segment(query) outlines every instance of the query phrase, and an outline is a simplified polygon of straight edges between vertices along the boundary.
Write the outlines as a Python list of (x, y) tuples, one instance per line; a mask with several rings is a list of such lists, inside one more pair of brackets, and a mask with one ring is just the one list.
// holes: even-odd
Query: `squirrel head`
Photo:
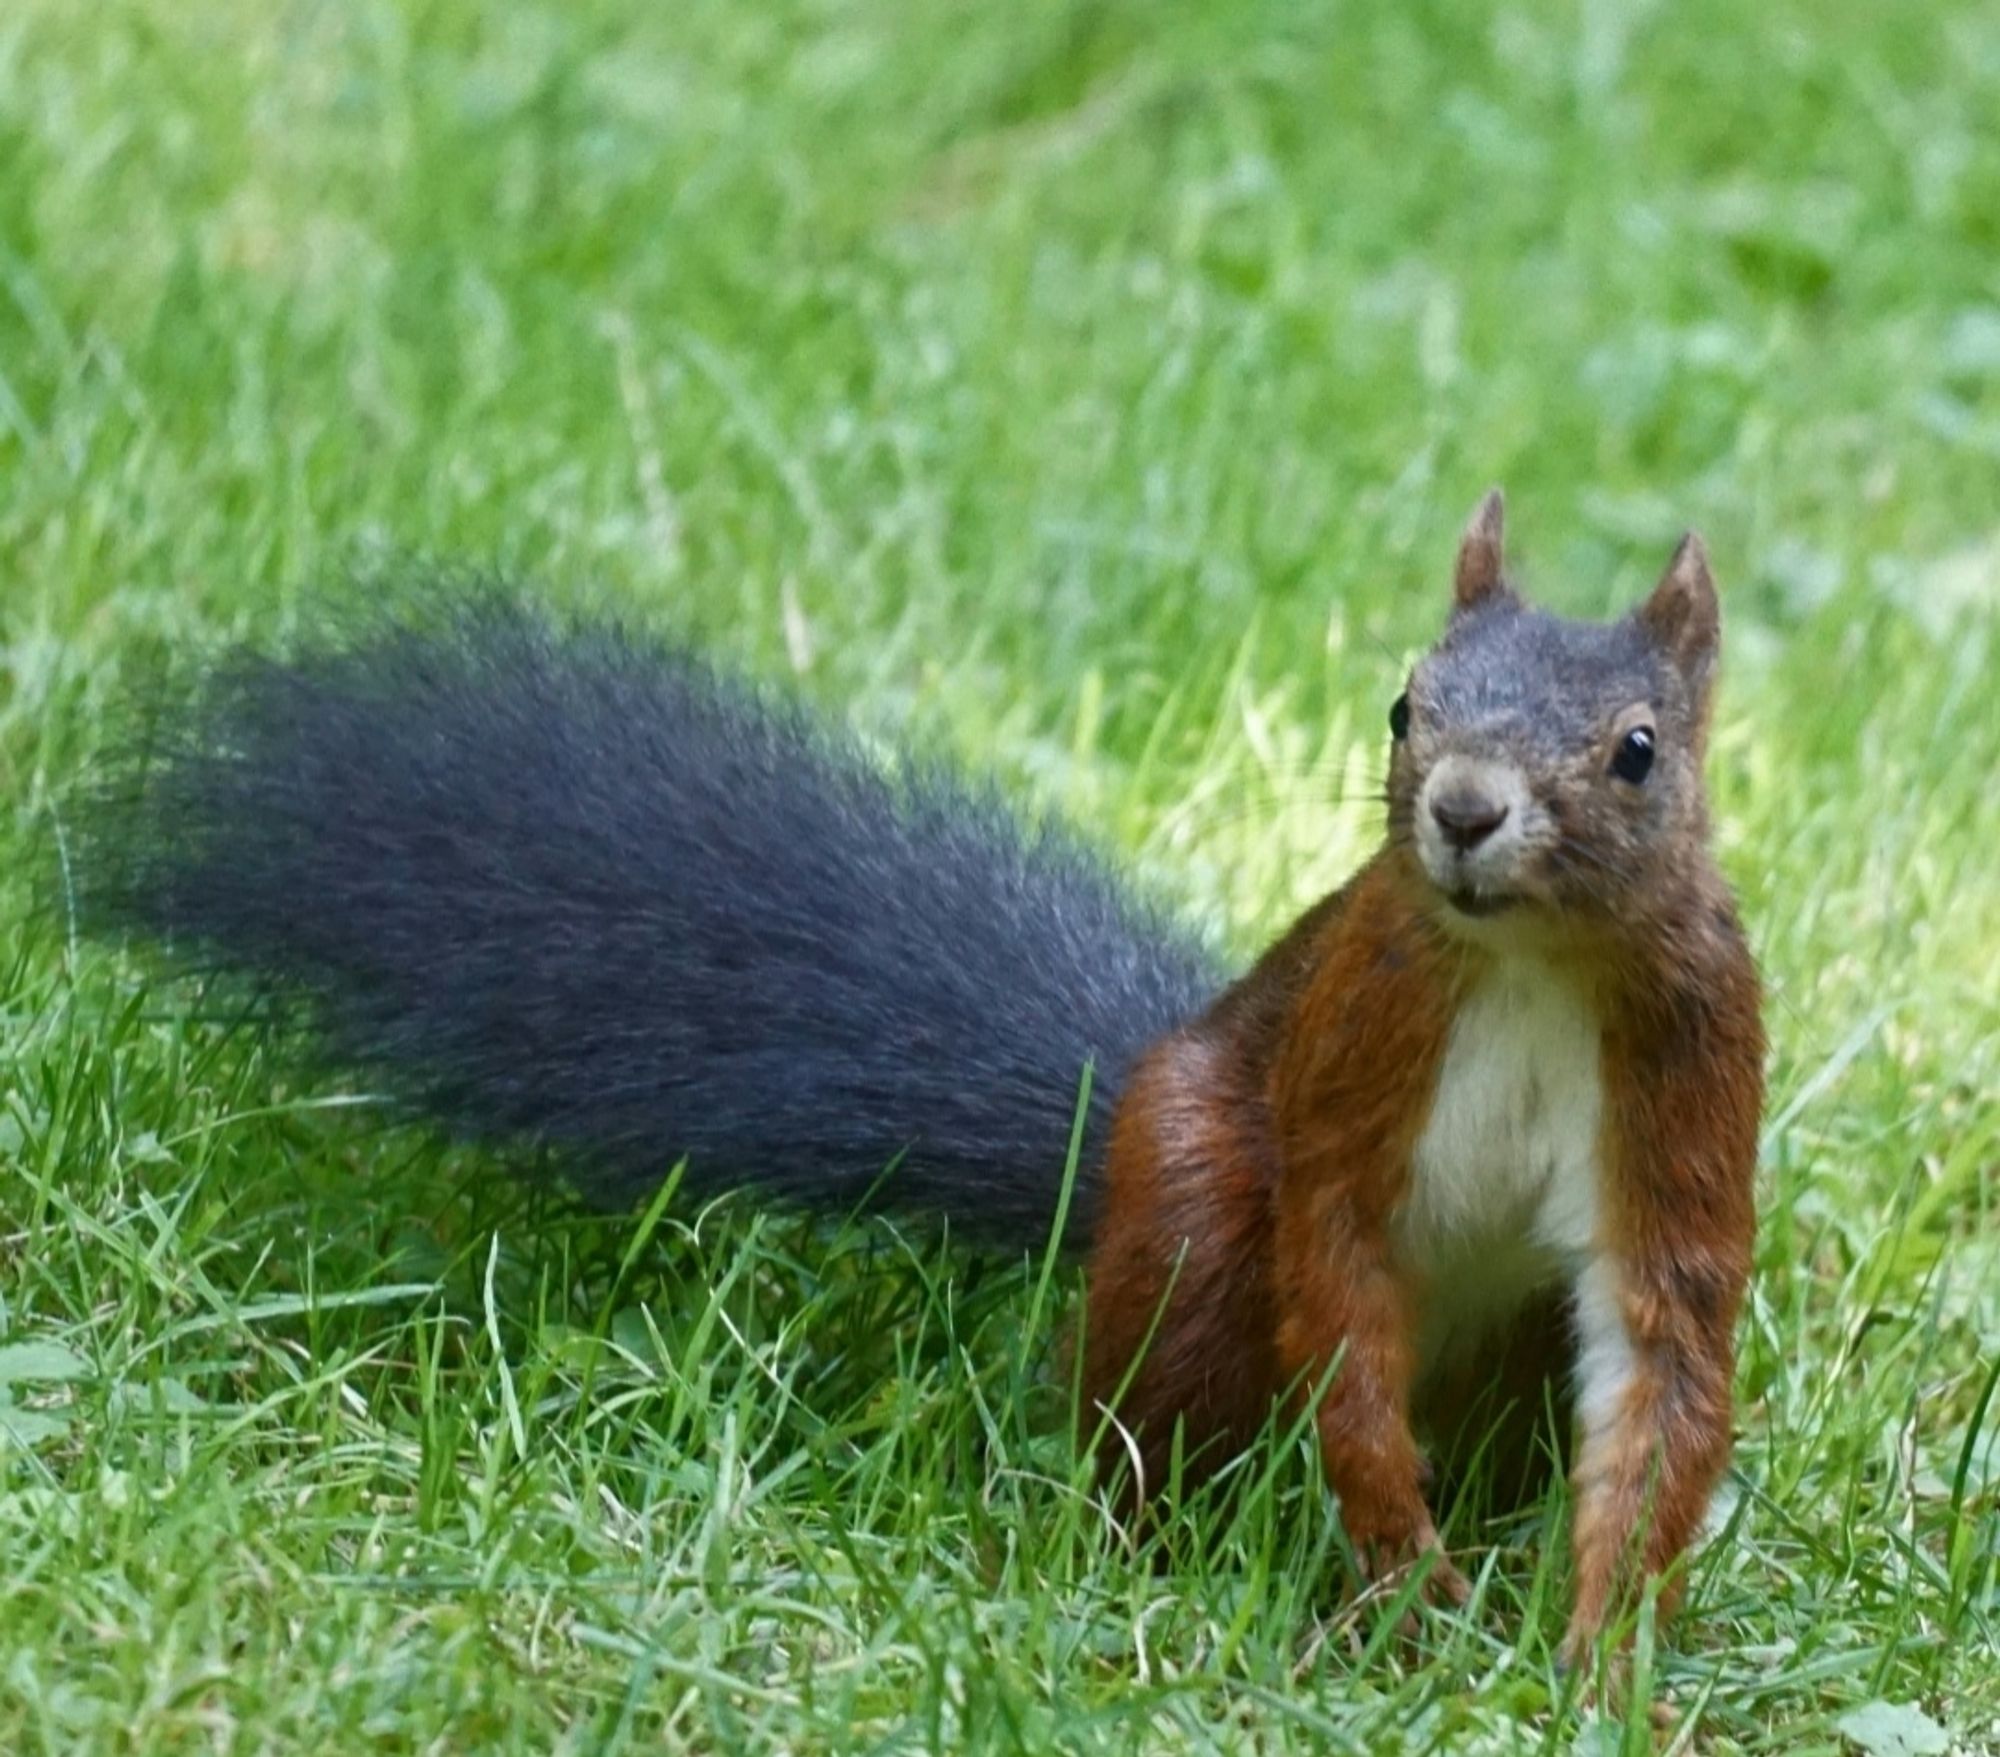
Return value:
[(1438, 644), (1416, 665), (1390, 712), (1389, 832), (1456, 924), (1513, 914), (1593, 917), (1608, 925), (1649, 911), (1699, 859), (1707, 836), (1703, 759), (1720, 636), (1719, 605), (1704, 546), (1692, 532), (1683, 538), (1654, 591), (1636, 610), (1609, 624), (1566, 619), (1530, 606), (1502, 571), (1503, 497), (1494, 489), (1477, 507), (1458, 549), (1450, 623)]

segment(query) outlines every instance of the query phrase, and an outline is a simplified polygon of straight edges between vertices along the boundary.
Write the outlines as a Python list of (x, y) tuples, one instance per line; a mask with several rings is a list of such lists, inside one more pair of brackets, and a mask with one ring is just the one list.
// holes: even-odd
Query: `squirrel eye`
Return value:
[(1391, 705), (1388, 717), (1392, 738), (1399, 742), (1407, 737), (1410, 724), (1410, 708), (1407, 693), (1399, 695)]
[(1655, 754), (1655, 735), (1652, 727), (1643, 725), (1630, 730), (1621, 741), (1611, 761), (1611, 773), (1634, 786), (1644, 782), (1652, 766)]

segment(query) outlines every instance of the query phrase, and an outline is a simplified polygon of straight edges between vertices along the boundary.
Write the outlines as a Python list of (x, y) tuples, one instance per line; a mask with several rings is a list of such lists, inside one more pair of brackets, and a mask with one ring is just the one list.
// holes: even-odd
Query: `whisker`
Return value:
[(1585, 844), (1565, 841), (1557, 844), (1555, 851), (1559, 856), (1584, 858), (1613, 876), (1623, 879), (1631, 877), (1629, 870), (1609, 857)]
[(1392, 802), (1387, 791), (1379, 788), (1335, 788), (1296, 791), (1265, 786), (1247, 792), (1239, 790), (1218, 791), (1204, 798), (1188, 800), (1164, 815), (1164, 821), (1206, 832), (1232, 828), (1261, 815), (1307, 808), (1332, 812), (1355, 808), (1387, 808)]
[[(1575, 851), (1559, 845), (1551, 851), (1552, 863), (1567, 877), (1579, 884), (1594, 901), (1608, 908), (1615, 905), (1616, 899), (1597, 874), (1574, 862), (1570, 857)], [(1617, 877), (1616, 869), (1610, 868), (1607, 863), (1598, 863)]]

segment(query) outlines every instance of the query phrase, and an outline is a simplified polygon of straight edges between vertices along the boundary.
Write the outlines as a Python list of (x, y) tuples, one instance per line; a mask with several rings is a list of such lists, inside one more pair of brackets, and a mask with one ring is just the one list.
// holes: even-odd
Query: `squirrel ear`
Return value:
[(1474, 511), (1466, 527), (1458, 550), (1454, 578), (1454, 613), (1462, 612), (1495, 598), (1508, 599), (1515, 597), (1503, 578), (1504, 495), (1497, 486), (1486, 493)]
[(1705, 547), (1699, 535), (1691, 530), (1683, 536), (1656, 588), (1636, 613), (1641, 624), (1682, 673), (1698, 697), (1704, 696), (1720, 647), (1720, 604)]

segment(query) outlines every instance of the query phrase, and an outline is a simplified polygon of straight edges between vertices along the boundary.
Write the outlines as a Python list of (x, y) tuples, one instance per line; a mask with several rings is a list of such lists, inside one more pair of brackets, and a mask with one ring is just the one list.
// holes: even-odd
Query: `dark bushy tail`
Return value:
[(1115, 1093), (1139, 1049), (1204, 1004), (1215, 983), (1205, 958), (1061, 833), (1024, 831), (989, 797), (927, 767), (887, 774), (844, 737), (681, 654), (600, 624), (561, 628), (503, 596), (472, 597), (429, 622), (324, 642), (283, 660), (238, 653), (213, 671), (194, 705), (160, 718), (152, 748), (97, 799), (81, 864), (93, 924), (160, 939), (179, 963), (248, 979), (297, 1002), (325, 1055), (462, 1138), (543, 1144), (590, 1196), (616, 1204), (654, 1185), (684, 1154), (697, 1192), (744, 1184), (814, 1207), (847, 1207), (869, 1194), (1005, 1241), (1044, 1238), (1056, 1207), (1085, 1062), (1095, 1061), (1078, 1210), (1085, 1215)]

